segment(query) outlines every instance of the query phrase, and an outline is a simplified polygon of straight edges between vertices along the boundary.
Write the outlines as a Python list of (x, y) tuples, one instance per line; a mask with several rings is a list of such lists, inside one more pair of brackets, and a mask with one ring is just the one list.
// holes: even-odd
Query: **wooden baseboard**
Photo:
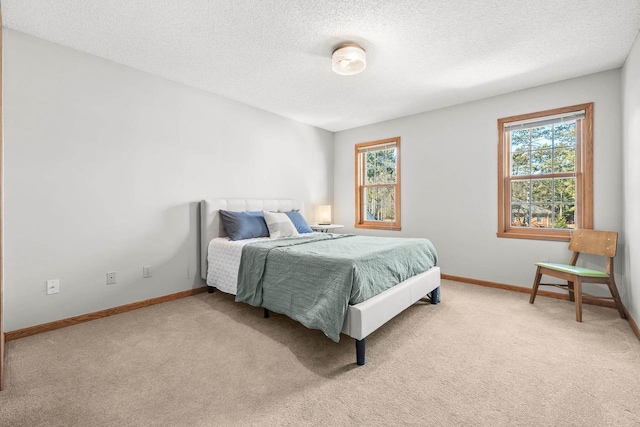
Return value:
[[(57, 329), (82, 323), (89, 321), (114, 315), (157, 304), (199, 294), (207, 291), (207, 287), (201, 287), (164, 296), (128, 304), (47, 323), (8, 332), (0, 336), (0, 340), (9, 341)], [(442, 279), (449, 280), (495, 288), (524, 293), (530, 293), (530, 289), (524, 287), (445, 274), (441, 274)], [(539, 290), (537, 295), (565, 300), (569, 300), (568, 295), (543, 290)], [(640, 339), (640, 329), (638, 325), (625, 307), (625, 312), (630, 325), (635, 335)], [(606, 306), (612, 308), (616, 307), (608, 301), (586, 301), (585, 299), (584, 303)]]
[(4, 369), (3, 369), (6, 365), (4, 362), (4, 349), (5, 335), (4, 333), (0, 331), (0, 390), (1, 392), (4, 388)]
[[(518, 292), (530, 294), (531, 289), (520, 286), (513, 285), (494, 282), (475, 279), (445, 274), (441, 274), (442, 279), (450, 280), (472, 284), (501, 289)], [(592, 298), (585, 295), (583, 298), (583, 303), (611, 308), (616, 308), (615, 303), (611, 300), (601, 300), (596, 298)], [(542, 296), (564, 300), (569, 300), (568, 294), (548, 291), (539, 289), (537, 293), (538, 296)]]
[(640, 340), (640, 329), (637, 324), (624, 305), (623, 304), (624, 310), (632, 330), (639, 340)]
[(201, 287), (172, 294), (132, 303), (64, 319), (17, 330), (6, 332), (5, 337), (6, 341), (9, 341), (73, 325), (118, 314), (161, 303), (183, 298), (201, 293), (206, 292), (207, 287)]

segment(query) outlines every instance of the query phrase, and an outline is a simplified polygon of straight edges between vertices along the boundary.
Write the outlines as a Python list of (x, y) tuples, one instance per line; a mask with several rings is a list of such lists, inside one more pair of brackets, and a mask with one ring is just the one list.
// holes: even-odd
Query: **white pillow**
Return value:
[(271, 238), (278, 238), (283, 237), (298, 236), (300, 235), (292, 221), (285, 213), (265, 211), (263, 209), (263, 213)]

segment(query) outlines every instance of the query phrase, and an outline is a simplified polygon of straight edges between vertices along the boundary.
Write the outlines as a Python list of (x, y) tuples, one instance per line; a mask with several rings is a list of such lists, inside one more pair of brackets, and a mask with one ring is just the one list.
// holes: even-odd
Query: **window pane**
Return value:
[(576, 121), (568, 123), (563, 123), (554, 125), (554, 140), (555, 146), (575, 146), (576, 140)]
[(529, 153), (528, 149), (524, 150), (519, 149), (519, 151), (513, 152), (511, 156), (511, 167), (513, 176), (522, 175), (527, 175), (531, 174), (530, 159)]
[(531, 156), (531, 162), (532, 174), (551, 173), (552, 171), (552, 151), (549, 147), (549, 149), (541, 149), (532, 151)]
[(529, 205), (523, 203), (519, 204), (513, 202), (511, 212), (511, 225), (514, 227), (529, 227), (529, 221), (530, 217), (529, 210)]
[(554, 228), (567, 229), (575, 229), (575, 204), (555, 204), (555, 213)]
[(529, 202), (529, 188), (530, 180), (512, 180), (511, 183), (511, 199), (514, 203), (517, 202)]
[(541, 228), (552, 228), (553, 220), (553, 214), (552, 205), (548, 204), (535, 204), (531, 205), (532, 219), (531, 223), (532, 227)]
[(575, 203), (576, 199), (576, 178), (559, 178), (554, 180), (554, 203)]
[(395, 219), (395, 187), (390, 186), (388, 187), (380, 187), (364, 188), (364, 221), (388, 221), (393, 222)]
[(365, 153), (366, 164), (365, 171), (365, 184), (394, 184), (396, 181), (396, 171), (397, 157), (395, 148)]
[(553, 179), (537, 179), (532, 181), (531, 190), (531, 199), (533, 203), (553, 203)]
[(511, 148), (511, 152), (525, 151), (528, 152), (530, 148), (530, 132), (529, 128), (524, 130), (518, 130), (510, 132)]
[(553, 172), (571, 172), (575, 171), (575, 146), (557, 146), (553, 151), (554, 158), (553, 161)]
[(531, 129), (531, 150), (548, 149), (552, 147), (553, 131), (553, 125), (534, 128)]

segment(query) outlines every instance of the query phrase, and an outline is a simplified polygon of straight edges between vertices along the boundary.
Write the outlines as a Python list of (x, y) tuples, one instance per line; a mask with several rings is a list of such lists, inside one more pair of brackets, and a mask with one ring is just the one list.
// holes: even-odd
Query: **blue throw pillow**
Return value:
[(261, 237), (269, 237), (269, 232), (263, 215), (261, 211), (252, 211), (242, 212), (228, 211), (220, 209), (219, 212), (225, 230), (231, 240), (240, 240)]
[(293, 211), (284, 212), (290, 219), (299, 233), (309, 233), (314, 232), (309, 226), (302, 215), (301, 215), (297, 209)]

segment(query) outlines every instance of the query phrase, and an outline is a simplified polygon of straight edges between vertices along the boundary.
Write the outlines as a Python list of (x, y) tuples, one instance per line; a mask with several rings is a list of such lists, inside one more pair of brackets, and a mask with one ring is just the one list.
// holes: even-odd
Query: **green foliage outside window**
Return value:
[(365, 220), (370, 221), (395, 221), (395, 185), (397, 178), (397, 157), (395, 148), (387, 149), (369, 152), (365, 153), (365, 185), (377, 185), (374, 187), (369, 187), (365, 189)]
[[(548, 174), (570, 173), (575, 171), (576, 153), (576, 121), (571, 122), (511, 131), (511, 172), (512, 176), (511, 187), (511, 225), (518, 227), (535, 227), (564, 229), (575, 228), (576, 188), (576, 177), (544, 177)], [(528, 176), (527, 178), (519, 180), (517, 176)]]

